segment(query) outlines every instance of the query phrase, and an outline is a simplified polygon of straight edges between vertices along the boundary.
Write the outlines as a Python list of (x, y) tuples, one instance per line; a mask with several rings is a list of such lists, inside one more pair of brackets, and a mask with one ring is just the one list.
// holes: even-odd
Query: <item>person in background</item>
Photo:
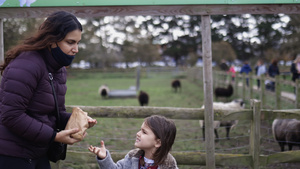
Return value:
[[(248, 75), (252, 70), (252, 69), (249, 64), (248, 61), (245, 61), (240, 71), (241, 74), (244, 73)], [(249, 78), (246, 78), (246, 85), (249, 86)]]
[[(292, 81), (295, 82), (296, 82), (296, 80), (300, 78), (300, 55), (299, 53), (293, 62), (291, 66), (290, 70), (292, 74)], [(294, 88), (294, 92), (297, 92), (295, 91), (296, 89)]]
[[(256, 75), (259, 76), (266, 74), (266, 70), (267, 70), (265, 65), (262, 59), (259, 59), (257, 62), (256, 69), (255, 67), (256, 73)], [(257, 87), (260, 88), (260, 79), (257, 79)]]
[[(274, 59), (272, 59), (271, 63), (268, 69), (268, 73), (269, 77), (276, 78), (274, 77), (280, 74), (280, 73), (278, 65), (278, 61), (275, 57)], [(272, 91), (275, 91), (275, 82), (273, 81), (270, 82), (270, 87), (268, 88)]]
[(228, 65), (227, 64), (225, 59), (222, 59), (220, 65), (219, 65), (221, 70), (226, 71), (230, 70), (229, 69)]
[(235, 65), (231, 65), (228, 72), (231, 74), (231, 78), (232, 82), (235, 80), (236, 72), (234, 66)]
[[(66, 83), (67, 72), (65, 66), (69, 66), (78, 51), (78, 44), (81, 39), (82, 27), (80, 23), (73, 14), (62, 11), (58, 11), (50, 15), (40, 26), (36, 33), (32, 36), (26, 39), (22, 43), (7, 51), (4, 63), (0, 67), (2, 78), (0, 86), (0, 169), (51, 169), (47, 154), (50, 144), (54, 141), (69, 144), (73, 144), (79, 141), (71, 137), (71, 134), (77, 133), (79, 129), (75, 128), (67, 130), (56, 131), (56, 108), (49, 73), (52, 74), (55, 91), (57, 96), (60, 119), (58, 122), (61, 126), (65, 127), (71, 114), (66, 112), (65, 103), (65, 96), (67, 88)], [(89, 128), (93, 126), (98, 122), (94, 119), (88, 117)]]
[(90, 146), (89, 151), (95, 154), (98, 163), (100, 168), (107, 169), (178, 169), (177, 164), (175, 159), (169, 152), (171, 149), (175, 139), (176, 135), (176, 127), (173, 121), (167, 119), (163, 116), (157, 115), (152, 115), (154, 116), (147, 117), (142, 124), (140, 131), (137, 132), (136, 137), (135, 145), (136, 149), (131, 150), (124, 158), (120, 160), (115, 164), (112, 159), (109, 151), (105, 148), (104, 141), (101, 141), (101, 146), (99, 147)]
[[(227, 64), (225, 59), (222, 59), (220, 64), (219, 65), (220, 69), (225, 72), (228, 72), (229, 68)], [(222, 80), (226, 81), (227, 76), (223, 76), (224, 79)]]
[(292, 81), (294, 81), (295, 83), (296, 79), (300, 78), (300, 55), (299, 53), (293, 62), (291, 66), (291, 69), (290, 70), (292, 74)]

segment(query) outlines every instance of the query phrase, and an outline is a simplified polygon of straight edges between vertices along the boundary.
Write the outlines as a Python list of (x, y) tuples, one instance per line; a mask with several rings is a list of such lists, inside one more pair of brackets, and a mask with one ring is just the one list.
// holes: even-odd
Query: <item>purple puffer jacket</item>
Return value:
[(55, 124), (56, 119), (54, 113), (56, 112), (55, 103), (46, 65), (43, 58), (45, 58), (49, 71), (53, 74), (53, 81), (57, 96), (61, 119), (60, 123), (64, 128), (70, 116), (70, 113), (66, 113), (64, 103), (65, 105), (66, 83), (66, 71), (65, 67), (61, 67), (54, 59), (49, 51), (46, 49), (41, 51), (31, 51), (22, 53), (7, 66), (3, 74), (0, 89), (0, 154), (9, 156), (35, 159), (45, 155), (50, 144), (53, 140)]

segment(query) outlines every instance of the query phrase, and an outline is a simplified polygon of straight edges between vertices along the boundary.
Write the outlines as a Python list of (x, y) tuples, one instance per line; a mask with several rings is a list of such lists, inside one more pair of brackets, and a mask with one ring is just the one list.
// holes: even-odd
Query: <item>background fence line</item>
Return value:
[[(223, 85), (231, 83), (234, 89), (233, 97), (236, 98), (240, 97), (245, 100), (249, 100), (254, 98), (255, 93), (259, 92), (259, 96), (258, 98), (261, 102), (263, 108), (268, 108), (281, 109), (284, 100), (287, 100), (289, 102), (293, 102), (294, 104), (293, 108), (300, 108), (300, 87), (298, 78), (295, 83), (290, 79), (286, 79), (286, 74), (276, 76), (275, 78), (263, 76), (257, 76), (251, 73), (249, 74), (245, 74), (235, 73), (235, 80), (231, 82), (231, 74), (225, 71), (219, 71), (215, 70), (213, 73), (214, 87), (227, 87)], [(202, 76), (203, 71), (202, 68), (195, 67), (187, 70), (187, 76), (191, 81), (196, 82), (202, 84), (203, 79)], [(265, 81), (275, 82), (275, 91), (273, 92), (267, 89), (265, 85)], [(275, 100), (275, 105), (271, 106), (267, 104), (267, 99), (265, 98), (269, 95), (274, 96)], [(261, 83), (259, 90), (256, 84), (256, 80), (260, 80), (260, 85)], [(249, 79), (249, 88), (246, 84), (246, 79)], [(291, 91), (285, 91), (284, 88), (287, 88)]]

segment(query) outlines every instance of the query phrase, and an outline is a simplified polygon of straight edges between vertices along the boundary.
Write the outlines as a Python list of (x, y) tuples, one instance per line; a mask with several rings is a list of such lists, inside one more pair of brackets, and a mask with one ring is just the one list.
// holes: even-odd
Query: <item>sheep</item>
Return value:
[[(219, 102), (214, 102), (213, 104), (213, 108), (216, 109), (224, 109), (226, 110), (235, 109), (237, 110), (244, 109), (245, 105), (244, 101), (241, 99), (237, 99), (227, 103)], [(228, 140), (230, 139), (229, 134), (230, 130), (238, 124), (238, 120), (234, 120), (230, 121), (215, 121), (213, 122), (214, 132), (216, 136), (216, 140), (218, 141), (219, 137), (218, 135), (217, 128), (221, 127), (225, 127), (226, 131), (226, 137)], [(199, 122), (202, 129), (203, 135), (203, 140), (205, 140), (205, 127), (204, 120), (200, 120)], [(204, 108), (204, 104), (203, 106), (200, 108)]]
[(100, 96), (101, 94), (102, 98), (103, 98), (107, 97), (110, 91), (107, 85), (102, 85), (100, 86), (98, 92)]
[(148, 105), (149, 101), (149, 95), (145, 92), (141, 90), (139, 94), (138, 98), (140, 105), (140, 106), (144, 106)]
[(287, 143), (288, 147), (289, 151), (291, 151), (293, 146), (296, 145), (300, 147), (300, 121), (296, 119), (275, 119), (272, 124), (272, 131), (274, 139), (277, 141), (280, 147), (282, 152), (284, 151), (284, 148)]
[(177, 92), (177, 88), (179, 91), (179, 88), (181, 92), (181, 84), (180, 80), (176, 79), (177, 80), (173, 80), (171, 84), (172, 88), (174, 88), (174, 91)]
[(219, 97), (224, 97), (228, 98), (232, 96), (233, 92), (233, 88), (231, 84), (229, 84), (227, 88), (220, 88), (222, 87), (215, 88), (214, 92), (216, 99)]

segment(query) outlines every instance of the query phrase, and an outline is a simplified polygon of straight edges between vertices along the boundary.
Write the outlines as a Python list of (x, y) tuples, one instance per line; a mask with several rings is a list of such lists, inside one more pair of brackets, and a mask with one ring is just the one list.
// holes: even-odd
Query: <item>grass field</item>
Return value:
[[(107, 99), (102, 99), (98, 93), (98, 88), (103, 84), (108, 85), (111, 90), (120, 89), (126, 89), (136, 84), (135, 73), (133, 72), (105, 73), (94, 71), (85, 72), (71, 71), (68, 75), (68, 89), (66, 97), (66, 105), (102, 106), (139, 106), (137, 98)], [(184, 78), (181, 79), (182, 85), (182, 91), (178, 93), (174, 93), (171, 87), (171, 82), (178, 74), (171, 72), (166, 73), (154, 72), (141, 73), (140, 85), (140, 89), (147, 92), (150, 96), (150, 101), (149, 106), (158, 107), (171, 107), (198, 108), (202, 106), (203, 102), (203, 86), (189, 81)], [(111, 151), (127, 151), (133, 148), (136, 133), (139, 129), (144, 119), (98, 118), (98, 125), (88, 130), (88, 136), (81, 142), (69, 147), (69, 149), (81, 152), (88, 152), (87, 147), (90, 145), (99, 145), (99, 140), (104, 140), (107, 148)], [(205, 144), (202, 138), (202, 130), (200, 129), (198, 120), (174, 120), (177, 127), (177, 135), (172, 151), (201, 151), (205, 152)], [(249, 152), (249, 123), (239, 122), (238, 126), (232, 130), (230, 140), (225, 140), (225, 129), (219, 129), (220, 140), (215, 145), (216, 153), (240, 153), (244, 154)], [(270, 127), (270, 122), (265, 122), (265, 130), (261, 132), (266, 140), (266, 149), (262, 149), (267, 153), (279, 151), (279, 146), (271, 140)], [(87, 166), (78, 162), (74, 161), (71, 167), (64, 164), (66, 168), (97, 168), (96, 164)], [(200, 166), (180, 166), (178, 167), (184, 169), (205, 168)], [(249, 107), (249, 101), (246, 101), (247, 107)]]
[[(98, 89), (102, 84), (106, 84), (111, 90), (123, 89), (127, 89), (131, 86), (136, 86), (136, 81), (134, 72), (124, 73), (125, 72), (115, 73), (108, 73), (94, 72), (90, 73), (78, 72), (69, 73), (67, 85), (68, 85), (68, 89), (66, 97), (66, 105), (73, 105), (104, 106), (139, 106), (137, 98), (132, 98), (126, 99), (122, 98), (118, 99), (102, 99), (98, 93)], [(156, 73), (154, 74), (141, 75), (140, 86), (140, 90), (146, 91), (150, 96), (150, 102), (149, 106), (160, 107), (200, 107), (203, 102), (203, 91), (202, 87), (192, 84), (187, 81), (183, 79), (182, 82), (182, 92), (175, 94), (171, 88), (171, 81), (173, 80), (173, 76), (169, 74), (163, 73)]]

